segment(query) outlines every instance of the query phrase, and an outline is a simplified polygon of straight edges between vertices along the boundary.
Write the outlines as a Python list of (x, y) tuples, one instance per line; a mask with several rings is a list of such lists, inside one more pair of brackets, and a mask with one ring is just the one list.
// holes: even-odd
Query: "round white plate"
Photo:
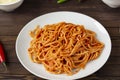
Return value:
[[(59, 12), (54, 12), (43, 15), (38, 17), (31, 21), (26, 25), (24, 27), (20, 32), (17, 38), (16, 43), (16, 50), (17, 56), (22, 65), (30, 72), (35, 75), (42, 78), (53, 80), (71, 80), (85, 77), (91, 74), (92, 74), (101, 68), (106, 62), (110, 54), (111, 50), (111, 42), (110, 37), (107, 31), (106, 30), (99, 22), (92, 18), (83, 14), (74, 12), (61, 11)], [(105, 46), (99, 58), (95, 60), (88, 62), (88, 63), (85, 68), (85, 69), (79, 71), (78, 73), (71, 76), (68, 76), (64, 74), (57, 75), (47, 72), (42, 64), (38, 64), (34, 63), (29, 59), (28, 52), (29, 44), (31, 39), (29, 35), (29, 31), (33, 30), (38, 25), (43, 26), (47, 24), (51, 24), (61, 22), (63, 21), (68, 22), (76, 24), (81, 24), (85, 26), (85, 28), (93, 31), (96, 32), (97, 36), (98, 39), (105, 44)]]

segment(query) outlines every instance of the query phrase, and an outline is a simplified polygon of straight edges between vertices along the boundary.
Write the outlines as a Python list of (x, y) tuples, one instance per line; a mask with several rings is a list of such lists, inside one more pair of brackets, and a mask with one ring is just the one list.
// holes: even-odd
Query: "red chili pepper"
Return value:
[(5, 67), (7, 69), (5, 62), (5, 57), (2, 45), (0, 42), (0, 63), (2, 63)]

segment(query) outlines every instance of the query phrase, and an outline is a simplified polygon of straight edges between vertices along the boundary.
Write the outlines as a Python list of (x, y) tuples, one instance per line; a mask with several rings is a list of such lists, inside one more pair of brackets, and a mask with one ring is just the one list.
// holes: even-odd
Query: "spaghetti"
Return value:
[(41, 64), (43, 64), (47, 71), (48, 71), (55, 74), (60, 74), (64, 73), (70, 75), (72, 75), (76, 73), (81, 69), (85, 67), (85, 66), (88, 62), (97, 58), (98, 58), (104, 46), (104, 44), (97, 40), (95, 32), (85, 29), (84, 26), (80, 25), (76, 25), (71, 23), (62, 22), (58, 23), (49, 25), (46, 25), (42, 28), (41, 29), (38, 25), (34, 30), (30, 32), (30, 37), (31, 35), (32, 39), (30, 43), (30, 47), (28, 48), (28, 52), (31, 60), (36, 63)]

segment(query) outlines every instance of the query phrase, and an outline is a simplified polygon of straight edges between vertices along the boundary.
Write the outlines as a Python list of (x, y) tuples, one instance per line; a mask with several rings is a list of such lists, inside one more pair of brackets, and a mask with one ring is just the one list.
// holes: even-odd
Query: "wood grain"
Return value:
[(44, 14), (57, 11), (74, 11), (76, 12), (85, 14), (92, 17), (100, 22), (106, 29), (110, 35), (112, 42), (112, 48), (110, 57), (105, 65), (99, 70), (93, 74), (85, 78), (79, 79), (82, 80), (120, 80), (120, 8), (113, 9), (109, 7), (102, 2), (102, 0), (86, 0), (82, 3), (78, 3), (77, 0), (71, 0), (65, 3), (61, 4), (57, 4), (56, 1), (57, 0), (24, 0), (24, 2), (21, 7), (12, 12), (7, 13), (7, 12), (0, 11), (0, 40), (2, 43), (3, 44), (6, 55), (6, 61), (8, 69), (7, 71), (4, 71), (2, 65), (0, 65), (0, 80), (45, 80), (36, 76), (35, 76), (26, 70), (21, 64), (18, 59), (16, 55), (15, 49), (15, 45), (16, 39), (20, 31), (28, 22), (37, 17)]

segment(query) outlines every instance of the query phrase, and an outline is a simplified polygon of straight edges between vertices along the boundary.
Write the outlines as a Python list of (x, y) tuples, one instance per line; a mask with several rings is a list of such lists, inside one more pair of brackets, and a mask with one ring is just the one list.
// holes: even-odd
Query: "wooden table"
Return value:
[(16, 55), (15, 49), (15, 45), (16, 39), (20, 31), (24, 26), (26, 24), (31, 20), (37, 17), (46, 13), (57, 11), (73, 11), (85, 14), (90, 16), (94, 18), (104, 25), (104, 26), (108, 31), (110, 35), (112, 42), (112, 48), (111, 55), (109, 59), (105, 65), (99, 70), (95, 73), (87, 77), (82, 79), (83, 80), (120, 80), (120, 8), (114, 9), (111, 8), (106, 5), (100, 0), (87, 0), (82, 3), (79, 3), (75, 0), (71, 0), (68, 2), (62, 4), (58, 4), (57, 5), (56, 0), (25, 0), (21, 7), (20, 7), (14, 11), (9, 13), (1, 11), (0, 12), (0, 40), (2, 43), (4, 47), (6, 55), (6, 62), (8, 70), (4, 72), (3, 72), (1, 67), (0, 69), (0, 80), (44, 80), (41, 78), (39, 78), (35, 76), (26, 70), (21, 64), (18, 59)]

